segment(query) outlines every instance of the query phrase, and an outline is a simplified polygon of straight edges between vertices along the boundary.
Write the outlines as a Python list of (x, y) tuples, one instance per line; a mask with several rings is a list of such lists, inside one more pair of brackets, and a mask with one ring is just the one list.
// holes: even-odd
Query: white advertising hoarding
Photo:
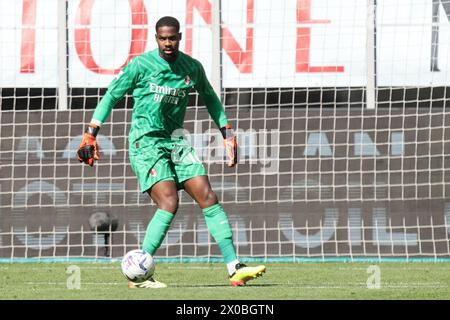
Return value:
[[(227, 87), (311, 87), (364, 86), (366, 82), (366, 52), (367, 0), (235, 0), (222, 2), (222, 86)], [(154, 26), (158, 18), (164, 15), (173, 15), (180, 20), (183, 38), (180, 48), (203, 63), (207, 72), (211, 73), (212, 53), (211, 2), (207, 0), (171, 0), (161, 1), (139, 0), (69, 0), (67, 11), (67, 39), (68, 61), (69, 87), (106, 87), (115, 75), (134, 55), (156, 48)], [(450, 84), (450, 5), (444, 2), (427, 0), (378, 0), (376, 16), (376, 65), (378, 86), (437, 86)], [(0, 87), (56, 87), (58, 82), (57, 0), (0, 0)], [(438, 5), (438, 16), (433, 18), (433, 11)], [(430, 67), (433, 61), (435, 68)]]

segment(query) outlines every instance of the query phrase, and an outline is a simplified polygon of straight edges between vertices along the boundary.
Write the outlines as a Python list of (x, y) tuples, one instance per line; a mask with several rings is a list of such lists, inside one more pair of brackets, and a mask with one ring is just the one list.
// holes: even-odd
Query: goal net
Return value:
[[(233, 228), (238, 253), (243, 256), (268, 258), (395, 257), (449, 258), (450, 182), (450, 0), (308, 0), (264, 1), (174, 0), (158, 1), (136, 0), (28, 0), (14, 1), (0, 0), (0, 125), (0, 258), (119, 257), (127, 250), (138, 247), (156, 207), (147, 194), (141, 193), (128, 159), (128, 134), (133, 107), (132, 95), (127, 95), (117, 105), (98, 135), (102, 158), (92, 168), (79, 163), (75, 154), (85, 127), (109, 83), (134, 56), (156, 48), (154, 27), (157, 20), (164, 15), (174, 15), (180, 22), (183, 36), (180, 49), (202, 62), (213, 87), (220, 95), (228, 117), (238, 136), (239, 164), (234, 168), (226, 167), (221, 135), (206, 110), (202, 99), (194, 91), (190, 96), (185, 125), (185, 136), (193, 145), (206, 168), (213, 188), (229, 216)], [(179, 210), (164, 244), (157, 254), (167, 258), (221, 258), (218, 249), (209, 235), (200, 209), (187, 194), (181, 191)]]

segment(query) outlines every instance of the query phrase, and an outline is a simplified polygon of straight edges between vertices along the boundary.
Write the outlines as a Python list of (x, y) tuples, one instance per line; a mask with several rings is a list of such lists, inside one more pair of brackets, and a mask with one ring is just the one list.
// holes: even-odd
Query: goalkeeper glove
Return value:
[(227, 164), (230, 168), (231, 167), (235, 166), (237, 162), (237, 141), (236, 137), (233, 132), (231, 125), (228, 124), (224, 127), (220, 128), (220, 130), (224, 139), (224, 145), (226, 152), (226, 153), (228, 160)]
[(85, 131), (82, 141), (79, 147), (77, 152), (77, 156), (79, 161), (89, 165), (89, 166), (93, 166), (95, 160), (100, 160), (99, 153), (99, 148), (97, 144), (96, 137), (100, 127), (90, 124)]

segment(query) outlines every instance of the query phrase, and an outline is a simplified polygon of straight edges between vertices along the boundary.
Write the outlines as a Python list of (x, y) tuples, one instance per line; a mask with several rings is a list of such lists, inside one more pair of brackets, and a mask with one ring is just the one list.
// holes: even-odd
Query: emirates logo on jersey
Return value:
[(189, 85), (190, 81), (190, 77), (187, 75), (186, 75), (184, 80), (186, 85)]
[(156, 168), (153, 168), (150, 170), (150, 174), (152, 177), (156, 177), (157, 173), (155, 169)]

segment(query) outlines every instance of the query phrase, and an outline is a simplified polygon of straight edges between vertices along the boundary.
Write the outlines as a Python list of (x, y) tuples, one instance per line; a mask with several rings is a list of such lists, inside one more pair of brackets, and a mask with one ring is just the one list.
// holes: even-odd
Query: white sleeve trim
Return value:
[(92, 119), (90, 123), (95, 125), (99, 127), (103, 124), (102, 122), (98, 120)]

